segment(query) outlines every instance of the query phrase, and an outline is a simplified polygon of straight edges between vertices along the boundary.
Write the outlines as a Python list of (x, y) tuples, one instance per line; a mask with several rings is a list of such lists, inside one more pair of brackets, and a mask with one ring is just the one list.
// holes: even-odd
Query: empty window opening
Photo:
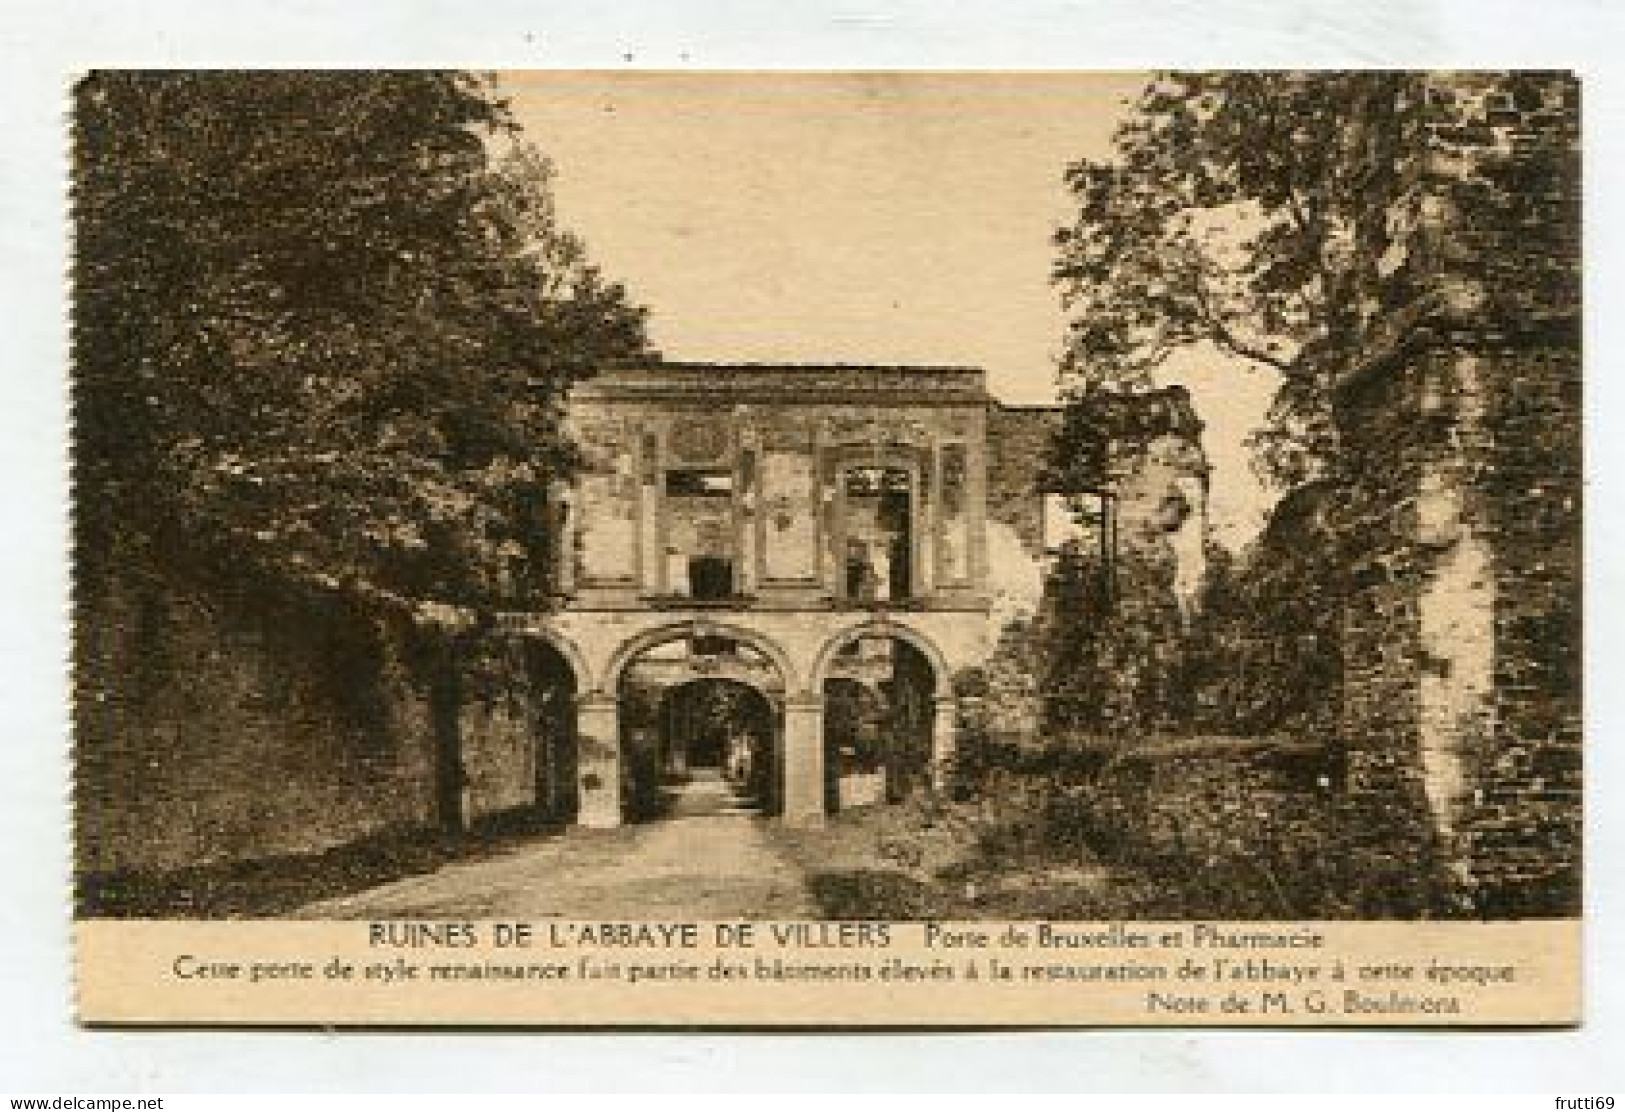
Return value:
[(882, 602), (908, 599), (912, 592), (912, 525), (913, 503), (912, 476), (905, 468), (870, 466), (847, 469), (844, 480), (846, 549), (843, 582), (846, 597), (861, 602)]
[(734, 476), (728, 469), (670, 469), (665, 476), (667, 526), (666, 567), (667, 589), (670, 594), (701, 600), (722, 600), (736, 595), (736, 533), (733, 502)]
[(734, 487), (734, 477), (731, 471), (712, 469), (674, 469), (666, 473), (666, 492), (668, 496), (687, 497), (731, 497)]

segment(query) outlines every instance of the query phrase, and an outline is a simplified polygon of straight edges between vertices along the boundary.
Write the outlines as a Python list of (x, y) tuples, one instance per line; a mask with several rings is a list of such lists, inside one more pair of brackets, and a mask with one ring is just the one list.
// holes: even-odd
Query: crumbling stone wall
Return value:
[[(219, 571), (200, 574), (129, 563), (112, 579), (82, 577), (76, 593), (75, 712), (75, 869), (92, 889), (99, 875), (156, 873), (318, 852), (391, 831), (454, 828), (536, 806), (548, 787), (537, 774), (536, 694), (513, 639), (482, 638), (478, 654), (425, 650), (436, 636), (402, 615), (384, 615), (349, 605), (336, 593), (234, 583)], [(437, 720), (436, 704), (449, 697), (455, 713)]]
[[(1174, 677), (1184, 631), (1206, 568), (1207, 463), (1200, 440), (1202, 426), (1184, 389), (1172, 388), (1113, 399), (1089, 434), (1101, 444), (1098, 473), (1085, 485), (1110, 497), (1111, 566), (1101, 563), (1099, 536), (1058, 558), (1055, 550), (1062, 537), (1044, 536), (1045, 493), (1079, 486), (1055, 458), (1069, 416), (1063, 407), (991, 407), (988, 418), (988, 537), (997, 639), (978, 686), (980, 727), (967, 722), (968, 745), (984, 734), (997, 744), (1039, 745), (1044, 728), (1119, 725), (1129, 730), (1165, 721), (1172, 712)], [(1013, 605), (998, 593), (1019, 594), (1027, 576), (1023, 604)]]
[(1141, 405), (1146, 412), (1144, 420), (1154, 431), (1145, 440), (1124, 440), (1112, 446), (1109, 485), (1115, 499), (1117, 561), (1158, 569), (1165, 575), (1184, 620), (1190, 620), (1207, 567), (1209, 465), (1200, 439), (1203, 426), (1183, 388), (1173, 387), (1146, 396)]
[(1043, 505), (1039, 479), (1052, 450), (1052, 443), (1062, 427), (1064, 409), (1060, 406), (1012, 406), (992, 405), (988, 409), (986, 455), (987, 477), (987, 516), (990, 530), (996, 524), (1011, 530), (1031, 559), (1042, 557), (1043, 535)]
[(1486, 914), (1558, 914), (1578, 911), (1580, 847), (1580, 454), (1578, 86), (1561, 74), (1429, 75), (1406, 107), (1412, 131), (1394, 161), (1397, 186), (1363, 330), (1365, 341), (1339, 383), (1338, 422), (1349, 455), (1343, 532), (1349, 544), (1352, 591), (1345, 623), (1344, 733), (1350, 790), (1357, 799), (1410, 799), (1419, 830), (1385, 830), (1388, 838), (1433, 837), (1464, 907)]
[(325, 849), (385, 828), (426, 824), (433, 820), (433, 759), (424, 704), (412, 695), (399, 654), (368, 623), (318, 607), (257, 605), (204, 585), (127, 573), (110, 585), (81, 585), (77, 660), (75, 796), (77, 863), (81, 873), (167, 869)]

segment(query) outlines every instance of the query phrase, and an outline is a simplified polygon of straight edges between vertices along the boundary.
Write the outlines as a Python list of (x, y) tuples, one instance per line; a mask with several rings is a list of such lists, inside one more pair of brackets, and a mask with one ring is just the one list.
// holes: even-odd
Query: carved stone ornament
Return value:
[(922, 445), (930, 442), (930, 430), (918, 420), (899, 415), (880, 420), (869, 415), (832, 415), (826, 419), (827, 438), (832, 444), (851, 445), (880, 445), (897, 444)]
[(729, 430), (725, 423), (709, 418), (691, 417), (674, 421), (669, 435), (668, 446), (675, 461), (687, 464), (710, 464), (725, 461), (729, 447)]

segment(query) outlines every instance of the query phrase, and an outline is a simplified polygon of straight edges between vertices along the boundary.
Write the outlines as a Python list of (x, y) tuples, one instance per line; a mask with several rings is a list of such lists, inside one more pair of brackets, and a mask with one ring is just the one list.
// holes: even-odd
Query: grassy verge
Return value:
[(898, 805), (863, 808), (833, 816), (825, 827), (815, 830), (777, 829), (773, 836), (800, 867), (823, 918), (844, 920), (1017, 919), (1116, 918), (1134, 879), (1091, 858), (1061, 862), (1040, 854), (1020, 861), (1002, 848), (998, 834), (1011, 820), (1011, 808), (1021, 804), (1005, 800), (951, 803), (920, 799)]
[(318, 852), (160, 871), (130, 871), (80, 876), (74, 889), (78, 917), (215, 919), (284, 917), (313, 902), (349, 895), (402, 878), (430, 872), (451, 861), (475, 859), (500, 853), (520, 842), (557, 831), (557, 826), (524, 815), (485, 823), (475, 830), (455, 836), (425, 831), (387, 831), (353, 843)]

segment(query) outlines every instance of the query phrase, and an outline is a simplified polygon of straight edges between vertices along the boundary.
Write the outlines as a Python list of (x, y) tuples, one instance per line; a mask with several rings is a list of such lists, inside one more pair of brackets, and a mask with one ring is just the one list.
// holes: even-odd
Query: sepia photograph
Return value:
[(1579, 82), (1567, 72), (770, 73), (97, 71), (78, 79), (72, 98), (73, 835), (79, 919), (1083, 921), (1522, 920), (1578, 917), (1582, 880), (1580, 199)]

